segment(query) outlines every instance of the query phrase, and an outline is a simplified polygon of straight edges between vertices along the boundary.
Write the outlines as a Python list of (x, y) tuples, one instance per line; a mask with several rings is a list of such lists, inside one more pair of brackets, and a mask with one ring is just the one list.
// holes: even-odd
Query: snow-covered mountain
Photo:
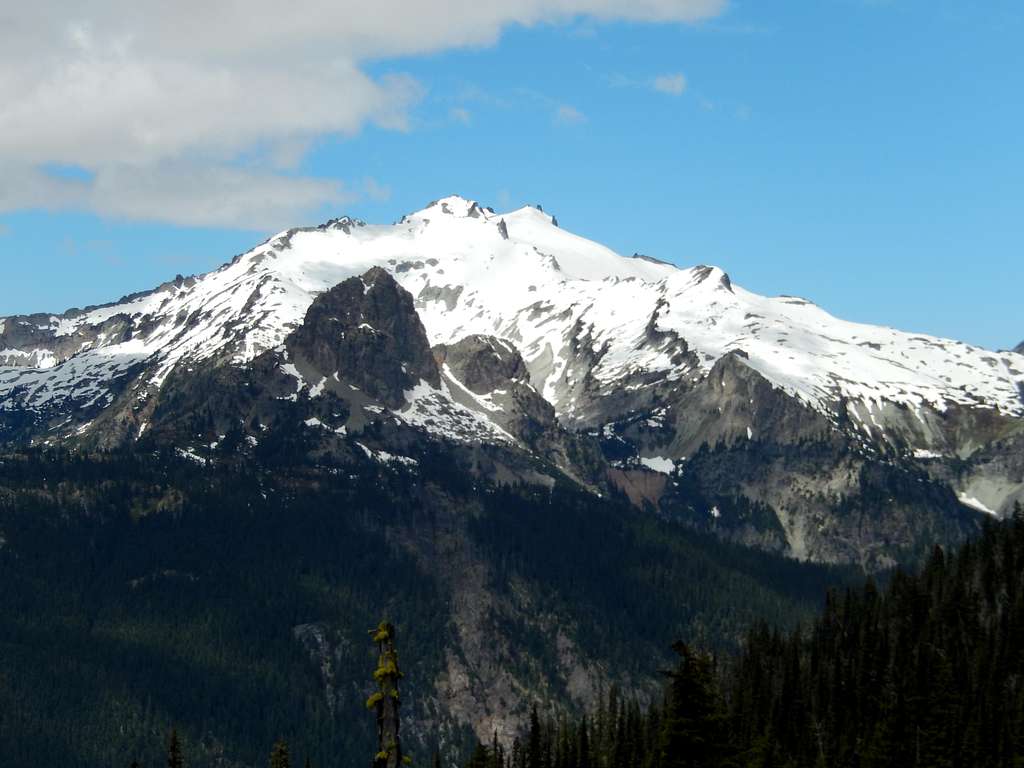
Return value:
[[(207, 369), (244, 369), (269, 355), (292, 380), (297, 398), (322, 393), (327, 381), (313, 380), (288, 359), (288, 338), (303, 327), (314, 301), (345, 281), (383, 268), (411, 297), (431, 348), (450, 349), (474, 336), (479, 342), (453, 359), (480, 361), (481, 344), (513, 370), (523, 364), (515, 385), (551, 409), (561, 430), (593, 433), (620, 474), (619, 484), (657, 505), (666, 492), (656, 477), (636, 485), (638, 471), (668, 476), (706, 444), (733, 448), (745, 443), (795, 444), (809, 440), (841, 440), (858, 451), (916, 462), (976, 508), (1005, 513), (1024, 490), (1016, 452), (1024, 426), (1024, 353), (987, 351), (964, 343), (839, 320), (803, 298), (761, 296), (742, 289), (717, 267), (681, 268), (646, 257), (624, 257), (559, 227), (553, 217), (532, 206), (500, 215), (461, 197), (448, 197), (389, 225), (370, 225), (348, 218), (281, 233), (212, 273), (175, 281), (99, 308), (0, 319), (0, 439), (10, 443), (73, 439), (110, 441), (110, 411), (119, 411), (117, 438), (130, 442), (143, 437), (168, 382)], [(509, 382), (479, 375), (473, 388), (443, 360), (436, 380), (409, 381), (403, 398), (365, 402), (416, 428), (532, 449), (509, 429)], [(790, 549), (800, 554), (800, 533), (777, 507), (785, 496), (747, 489), (747, 495), (772, 499)], [(364, 420), (350, 415), (347, 430)]]

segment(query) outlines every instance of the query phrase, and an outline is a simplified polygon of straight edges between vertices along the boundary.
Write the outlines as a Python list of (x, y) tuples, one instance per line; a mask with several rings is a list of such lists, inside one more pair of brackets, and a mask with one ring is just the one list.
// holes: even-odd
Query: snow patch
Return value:
[(983, 503), (977, 499), (964, 493), (960, 493), (958, 496), (959, 501), (963, 504), (976, 510), (995, 516), (999, 513), (989, 508)]
[(408, 466), (418, 466), (418, 461), (410, 457), (393, 454), (383, 450), (374, 450), (369, 448), (361, 443), (357, 442), (355, 443), (369, 458), (384, 464), (398, 464)]
[(432, 434), (462, 442), (474, 443), (495, 441), (514, 444), (518, 442), (509, 433), (480, 414), (460, 404), (453, 399), (444, 380), (440, 390), (435, 389), (427, 382), (421, 380), (413, 389), (403, 393), (407, 406), (395, 414), (407, 423), (420, 428)]
[(664, 474), (671, 474), (675, 468), (675, 463), (672, 459), (661, 457), (640, 457), (639, 463), (649, 469)]
[(203, 466), (207, 465), (208, 461), (207, 459), (197, 454), (191, 448), (185, 449), (179, 448), (175, 450), (179, 456)]

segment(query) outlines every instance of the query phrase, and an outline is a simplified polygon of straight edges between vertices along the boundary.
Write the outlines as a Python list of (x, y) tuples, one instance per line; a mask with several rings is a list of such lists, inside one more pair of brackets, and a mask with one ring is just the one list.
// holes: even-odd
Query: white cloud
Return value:
[(580, 124), (586, 122), (587, 118), (580, 110), (570, 105), (563, 104), (557, 107), (555, 111), (554, 118), (555, 124), (568, 125)]
[(55, 211), (85, 210), (116, 219), (142, 220), (194, 226), (266, 230), (285, 228), (303, 222), (304, 216), (326, 205), (343, 205), (360, 197), (338, 181), (288, 176), (273, 172), (219, 165), (204, 167), (189, 164), (167, 163), (144, 168), (120, 165), (104, 166), (89, 180), (58, 178), (37, 170), (23, 170), (0, 189), (0, 210), (24, 207)]
[[(338, 182), (291, 177), (312, 142), (325, 135), (353, 135), (369, 123), (393, 130), (408, 130), (410, 112), (423, 96), (424, 86), (405, 75), (370, 76), (363, 65), (385, 59), (495, 43), (505, 26), (584, 21), (694, 22), (722, 12), (727, 0), (519, 0), (515, 3), (480, 3), (475, 0), (384, 0), (371, 4), (349, 0), (249, 0), (245, 4), (228, 0), (42, 0), (0, 13), (6, 33), (0, 51), (0, 175), (0, 211), (37, 205), (83, 208), (107, 215), (232, 226), (266, 217), (275, 221), (346, 197)], [(43, 164), (77, 165), (94, 174), (91, 180), (54, 179), (36, 170)], [(174, 203), (169, 196), (192, 189), (195, 199)], [(13, 187), (10, 178), (25, 179), (26, 187)]]
[(658, 76), (653, 79), (652, 84), (653, 89), (659, 92), (671, 95), (678, 96), (682, 94), (686, 89), (687, 85), (687, 81), (684, 75), (680, 73), (673, 73)]

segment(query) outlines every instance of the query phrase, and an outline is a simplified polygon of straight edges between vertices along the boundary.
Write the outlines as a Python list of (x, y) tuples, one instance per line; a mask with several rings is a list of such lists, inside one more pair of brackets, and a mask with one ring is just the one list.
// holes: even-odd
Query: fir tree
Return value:
[(587, 719), (584, 715), (580, 727), (578, 741), (577, 768), (593, 768), (591, 747), (588, 729)]
[(290, 768), (290, 763), (287, 743), (283, 739), (279, 739), (273, 746), (270, 754), (269, 763), (270, 768)]
[(182, 749), (176, 729), (172, 728), (168, 739), (167, 754), (167, 768), (184, 768), (184, 761)]
[(400, 699), (397, 681), (403, 676), (398, 666), (398, 655), (394, 645), (395, 629), (389, 622), (382, 621), (375, 630), (371, 630), (373, 641), (377, 644), (379, 656), (377, 669), (372, 673), (379, 689), (366, 702), (368, 708), (375, 710), (377, 725), (378, 749), (372, 764), (376, 768), (397, 768), (410, 762), (402, 753), (399, 731), (400, 723), (399, 719)]
[(483, 743), (478, 742), (472, 754), (469, 762), (467, 768), (491, 768), (491, 758), (490, 751)]
[(544, 768), (543, 763), (543, 750), (541, 728), (538, 714), (536, 704), (534, 704), (531, 710), (529, 731), (528, 736), (526, 755), (526, 768)]
[(708, 655), (695, 651), (683, 643), (677, 643), (673, 648), (681, 658), (675, 670), (666, 673), (669, 678), (668, 707), (663, 721), (660, 742), (660, 763), (663, 768), (713, 768), (721, 763), (727, 753), (722, 742), (724, 715), (719, 702), (712, 661)]
[(493, 731), (489, 757), (488, 768), (504, 768), (504, 751), (498, 740), (497, 731)]

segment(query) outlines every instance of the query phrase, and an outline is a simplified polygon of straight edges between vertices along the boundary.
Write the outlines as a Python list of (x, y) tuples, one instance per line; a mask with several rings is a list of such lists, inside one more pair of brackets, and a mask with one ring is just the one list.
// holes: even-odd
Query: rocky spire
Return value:
[(379, 657), (378, 666), (373, 675), (379, 689), (367, 699), (367, 707), (375, 710), (376, 715), (378, 739), (378, 750), (372, 763), (372, 768), (398, 768), (411, 762), (408, 758), (403, 758), (399, 735), (399, 716), (400, 700), (397, 681), (403, 676), (398, 667), (398, 659), (394, 644), (395, 627), (386, 621), (382, 621), (376, 630), (372, 630), (373, 639), (378, 645)]
[(413, 297), (397, 283), (392, 275), (380, 267), (374, 267), (360, 277), (349, 278), (317, 297), (307, 311), (304, 322), (285, 340), (289, 353), (311, 365), (321, 375), (331, 379), (336, 373), (340, 379), (355, 385), (390, 408), (399, 408), (405, 403), (404, 394), (423, 380), (435, 387), (441, 386), (439, 376), (424, 328), (415, 307)]

